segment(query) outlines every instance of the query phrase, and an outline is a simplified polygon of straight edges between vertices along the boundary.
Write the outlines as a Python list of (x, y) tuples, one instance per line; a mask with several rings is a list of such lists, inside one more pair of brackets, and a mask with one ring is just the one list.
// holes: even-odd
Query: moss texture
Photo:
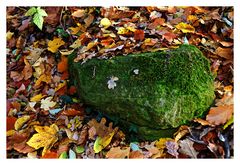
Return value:
[[(73, 62), (75, 55), (69, 56), (70, 73), (76, 84), (80, 98), (84, 103), (94, 107), (103, 113), (113, 118), (119, 118), (122, 122), (131, 123), (139, 127), (137, 130), (140, 139), (151, 140), (165, 136), (166, 129), (172, 129), (188, 122), (196, 117), (201, 117), (211, 104), (214, 98), (214, 94), (213, 77), (210, 71), (210, 65), (208, 60), (202, 55), (201, 51), (194, 46), (188, 45), (183, 45), (177, 49), (151, 53), (133, 54), (125, 56), (117, 56), (110, 59), (99, 59), (95, 58), (90, 60), (83, 64)], [(107, 83), (112, 76), (119, 78), (114, 89), (109, 89)], [(138, 70), (138, 75), (134, 71)]]

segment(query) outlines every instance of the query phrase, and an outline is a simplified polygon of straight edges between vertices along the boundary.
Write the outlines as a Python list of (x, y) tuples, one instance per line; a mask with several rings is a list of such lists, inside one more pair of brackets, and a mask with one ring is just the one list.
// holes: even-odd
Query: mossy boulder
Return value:
[(74, 79), (75, 85), (77, 86), (80, 99), (87, 105), (94, 107), (101, 112), (113, 119), (119, 119), (120, 123), (128, 127), (132, 124), (136, 129), (138, 138), (145, 140), (154, 140), (160, 137), (170, 136), (175, 128), (179, 126), (187, 123), (193, 119), (198, 117), (202, 117), (212, 103), (215, 96), (213, 82), (214, 78), (210, 70), (210, 65), (208, 59), (204, 57), (200, 50), (194, 46), (188, 45), (181, 45), (178, 49), (168, 50), (150, 53), (132, 54), (125, 56), (117, 56), (110, 59), (99, 59), (95, 58), (89, 60), (85, 63), (77, 62), (73, 62), (75, 55), (69, 56), (69, 65), (71, 78)]

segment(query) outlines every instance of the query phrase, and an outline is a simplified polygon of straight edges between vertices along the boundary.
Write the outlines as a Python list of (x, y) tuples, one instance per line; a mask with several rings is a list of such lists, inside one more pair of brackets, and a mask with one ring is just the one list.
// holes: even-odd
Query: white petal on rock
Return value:
[(135, 69), (135, 70), (132, 71), (137, 75), (139, 74), (139, 69)]
[(112, 76), (110, 79), (110, 81), (109, 79), (107, 83), (108, 85), (108, 89), (114, 89), (115, 86), (116, 88), (116, 82), (114, 82), (119, 80), (118, 77), (116, 77)]

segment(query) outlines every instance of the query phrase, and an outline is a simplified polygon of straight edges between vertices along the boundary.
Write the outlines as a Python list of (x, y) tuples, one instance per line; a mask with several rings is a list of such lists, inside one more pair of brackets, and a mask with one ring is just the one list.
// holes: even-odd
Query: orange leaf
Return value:
[(212, 107), (210, 110), (206, 118), (207, 121), (215, 125), (218, 125), (226, 123), (232, 116), (233, 114), (233, 105), (224, 105), (226, 106)]
[(74, 11), (72, 14), (73, 17), (81, 18), (82, 17), (85, 15), (85, 10), (81, 9)]
[(144, 36), (144, 31), (142, 30), (136, 30), (134, 33), (134, 39), (136, 40), (140, 40), (140, 41), (144, 40), (145, 34)]
[(21, 81), (24, 77), (24, 75), (23, 74), (16, 71), (11, 71), (10, 74), (10, 78), (12, 78), (14, 82), (17, 82)]
[(62, 55), (61, 60), (58, 64), (57, 69), (58, 67), (58, 72), (63, 72), (67, 70), (68, 68), (68, 58), (64, 56), (63, 57)]
[(129, 156), (129, 158), (134, 159), (140, 159), (144, 158), (143, 152), (142, 154), (139, 150), (135, 150), (137, 151), (132, 151)]
[(72, 116), (76, 116), (81, 114), (82, 113), (78, 110), (72, 109), (68, 109), (63, 111), (62, 111), (61, 115)]
[(42, 82), (46, 82), (47, 84), (51, 82), (51, 75), (48, 75), (44, 74), (42, 75), (41, 75), (37, 81), (35, 83), (35, 87), (38, 87), (41, 83)]
[(56, 152), (52, 152), (50, 151), (46, 153), (40, 158), (47, 159), (53, 159), (58, 158), (58, 154)]
[(107, 158), (119, 158), (117, 159), (122, 158), (127, 158), (129, 157), (130, 149), (129, 147), (128, 147), (124, 149), (120, 149), (120, 147), (114, 147), (110, 149), (111, 150), (107, 152), (106, 157)]
[(165, 38), (168, 42), (172, 42), (174, 38), (175, 39), (177, 37), (174, 33), (168, 32), (166, 32), (166, 33), (162, 35), (163, 39)]

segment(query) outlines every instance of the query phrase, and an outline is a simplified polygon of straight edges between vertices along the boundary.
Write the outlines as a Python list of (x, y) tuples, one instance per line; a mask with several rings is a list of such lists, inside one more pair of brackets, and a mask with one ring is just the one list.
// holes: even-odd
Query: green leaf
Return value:
[(25, 14), (25, 16), (30, 16), (34, 15), (37, 11), (38, 10), (34, 7), (31, 7)]
[(38, 14), (42, 16), (48, 16), (48, 14), (44, 11), (46, 10), (44, 10), (39, 7), (36, 9)]
[(77, 146), (75, 150), (76, 152), (76, 153), (80, 154), (84, 152), (84, 150), (85, 150), (83, 146)]
[(64, 153), (63, 151), (59, 157), (59, 159), (67, 159), (68, 157), (67, 152), (65, 150)]
[(37, 13), (36, 13), (33, 18), (33, 21), (36, 26), (37, 24), (37, 27), (41, 30), (42, 30), (43, 22), (43, 17)]
[(224, 130), (230, 125), (234, 122), (233, 117), (234, 116), (232, 116), (223, 127)]

